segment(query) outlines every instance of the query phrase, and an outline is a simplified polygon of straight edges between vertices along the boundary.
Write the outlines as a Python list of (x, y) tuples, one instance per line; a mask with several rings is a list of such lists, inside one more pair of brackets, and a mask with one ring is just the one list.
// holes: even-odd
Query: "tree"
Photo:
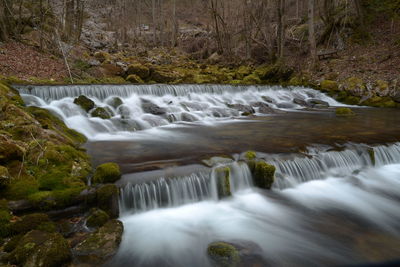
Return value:
[(284, 57), (284, 53), (285, 33), (285, 9), (286, 1), (284, 0), (278, 0), (278, 5), (277, 9), (278, 17), (278, 21), (277, 40), (277, 49), (278, 59), (279, 61), (283, 61)]
[(314, 66), (316, 64), (317, 60), (317, 53), (315, 36), (314, 17), (315, 0), (308, 0), (308, 29), (310, 48), (310, 53), (312, 61), (312, 65)]

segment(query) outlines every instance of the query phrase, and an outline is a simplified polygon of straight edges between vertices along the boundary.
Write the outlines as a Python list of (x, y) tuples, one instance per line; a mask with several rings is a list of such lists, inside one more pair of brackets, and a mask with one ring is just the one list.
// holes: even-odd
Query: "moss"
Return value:
[(23, 236), (24, 235), (16, 235), (14, 236), (6, 243), (4, 247), (4, 251), (8, 253), (13, 251), (17, 246), (19, 242)]
[(215, 176), (217, 188), (218, 196), (220, 198), (231, 196), (230, 179), (230, 171), (229, 167), (219, 167), (214, 170), (215, 172)]
[(137, 75), (133, 74), (129, 75), (126, 79), (127, 81), (135, 84), (140, 84), (145, 82)]
[(3, 166), (0, 166), (0, 189), (2, 189), (6, 187), (10, 184), (11, 178), (7, 168)]
[(359, 97), (353, 96), (349, 95), (351, 96), (347, 96), (342, 102), (346, 103), (344, 104), (353, 105), (359, 105), (361, 101), (361, 98)]
[(12, 233), (12, 231), (10, 227), (11, 223), (10, 224), (11, 216), (11, 215), (9, 211), (5, 209), (0, 209), (0, 238), (6, 237), (11, 235)]
[(132, 74), (136, 75), (142, 79), (143, 80), (148, 79), (150, 75), (150, 71), (149, 68), (141, 64), (137, 63), (136, 63), (128, 66), (127, 73), (128, 75), (132, 75)]
[(84, 110), (87, 112), (95, 107), (95, 103), (90, 99), (85, 96), (82, 95), (77, 98), (74, 99), (74, 103), (79, 106)]
[(100, 165), (96, 168), (96, 170), (93, 179), (94, 184), (95, 183), (113, 183), (120, 179), (121, 177), (121, 173), (118, 164), (114, 163), (105, 163)]
[(85, 61), (84, 61), (80, 59), (79, 59), (75, 61), (73, 65), (73, 68), (76, 69), (83, 71), (84, 71), (88, 70), (91, 66), (90, 64)]
[(0, 141), (0, 164), (5, 163), (7, 163), (14, 160), (22, 160), (23, 157), (25, 153), (24, 149), (22, 148), (18, 145), (12, 142), (4, 141)]
[(243, 80), (244, 84), (258, 84), (262, 83), (261, 79), (255, 74), (253, 72), (253, 74), (246, 76)]
[(170, 83), (174, 81), (178, 78), (173, 71), (161, 70), (153, 70), (151, 76), (151, 80), (153, 80), (158, 83)]
[(93, 228), (97, 228), (102, 226), (110, 219), (109, 215), (105, 212), (99, 209), (94, 209), (92, 210), (91, 210), (90, 214), (87, 219), (86, 224), (89, 227)]
[(94, 117), (98, 117), (102, 119), (109, 119), (111, 118), (111, 114), (104, 108), (102, 107), (98, 107), (96, 108), (91, 112), (91, 116)]
[(116, 109), (120, 106), (124, 104), (121, 98), (119, 97), (113, 97), (106, 102), (115, 109)]
[(275, 83), (282, 82), (286, 82), (290, 80), (294, 71), (293, 69), (285, 65), (279, 64), (274, 64), (276, 65), (272, 65), (268, 66), (268, 65), (257, 68), (254, 72), (261, 80), (268, 82)]
[(18, 200), (27, 198), (28, 196), (37, 192), (39, 187), (39, 184), (37, 180), (32, 177), (22, 177), (12, 181), (5, 192), (5, 196), (9, 199), (14, 200)]
[(64, 180), (69, 178), (70, 176), (68, 172), (64, 169), (52, 168), (39, 177), (38, 182), (39, 180), (39, 189), (42, 190), (61, 190), (66, 188), (66, 185), (64, 184)]
[(357, 89), (364, 90), (366, 89), (365, 85), (362, 79), (357, 77), (351, 77), (347, 79), (346, 79), (344, 83), (344, 86), (345, 90), (353, 91)]
[(247, 151), (244, 156), (246, 160), (252, 160), (256, 159), (257, 156), (255, 151)]
[(324, 80), (322, 81), (320, 86), (323, 91), (337, 91), (339, 88), (337, 82), (329, 80)]
[(32, 214), (26, 215), (22, 217), (19, 221), (14, 222), (10, 227), (13, 232), (19, 234), (23, 234), (35, 229), (39, 226), (44, 223), (48, 223), (51, 221), (50, 220), (47, 214), (41, 213), (34, 213)]
[(110, 59), (110, 54), (106, 53), (108, 52), (100, 51), (98, 51), (94, 53), (94, 57), (99, 61), (102, 63)]
[(350, 116), (355, 115), (353, 111), (349, 108), (344, 107), (340, 108), (336, 108), (335, 113), (338, 116)]
[(253, 68), (249, 66), (240, 66), (237, 70), (235, 74), (235, 78), (239, 80), (241, 80), (245, 77), (251, 74), (252, 74), (253, 70)]
[(269, 164), (264, 161), (259, 161), (255, 163), (254, 174), (254, 179), (255, 185), (261, 188), (265, 189), (269, 189), (271, 188), (275, 178), (275, 170), (276, 170), (275, 166)]
[(34, 230), (23, 236), (15, 249), (12, 253), (12, 262), (24, 266), (51, 267), (61, 266), (64, 264), (69, 262), (71, 258), (71, 254), (68, 243), (59, 233), (48, 233), (36, 230)]
[(240, 256), (239, 252), (235, 247), (230, 244), (223, 242), (216, 242), (212, 243), (208, 246), (207, 251), (208, 256), (212, 259), (216, 266), (223, 267), (231, 267), (238, 266), (240, 263)]
[(62, 190), (57, 190), (53, 192), (52, 196), (54, 197), (55, 205), (56, 208), (63, 208), (76, 204), (77, 198), (81, 192), (85, 189), (85, 186), (82, 184), (83, 185), (69, 188)]

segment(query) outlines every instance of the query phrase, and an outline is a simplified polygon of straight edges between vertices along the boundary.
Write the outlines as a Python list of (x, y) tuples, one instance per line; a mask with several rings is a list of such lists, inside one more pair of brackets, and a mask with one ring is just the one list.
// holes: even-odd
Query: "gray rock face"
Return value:
[(162, 115), (166, 114), (166, 109), (158, 106), (158, 105), (155, 104), (148, 100), (142, 99), (142, 108), (145, 113), (149, 113), (155, 115)]

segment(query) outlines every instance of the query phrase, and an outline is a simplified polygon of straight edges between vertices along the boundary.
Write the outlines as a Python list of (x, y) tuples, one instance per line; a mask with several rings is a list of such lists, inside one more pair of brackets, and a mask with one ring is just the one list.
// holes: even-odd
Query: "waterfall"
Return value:
[(396, 143), (388, 146), (381, 146), (371, 147), (363, 145), (359, 145), (339, 152), (335, 151), (321, 151), (315, 150), (308, 154), (302, 157), (297, 157), (288, 160), (274, 159), (269, 160), (270, 163), (276, 166), (276, 180), (274, 184), (274, 189), (283, 189), (297, 185), (308, 181), (322, 179), (329, 176), (347, 176), (366, 167), (381, 166), (396, 163), (400, 163), (400, 143)]
[[(340, 106), (340, 103), (318, 91), (311, 89), (296, 87), (285, 89), (281, 87), (257, 86), (204, 85), (73, 85), (69, 86), (16, 86), (27, 106), (36, 106), (47, 109), (62, 119), (68, 127), (79, 131), (91, 140), (109, 139), (132, 136), (133, 132), (180, 123), (210, 123), (222, 120), (230, 120), (251, 113), (259, 115), (271, 115), (282, 109), (287, 110), (299, 110), (311, 107), (315, 101), (323, 102), (331, 106)], [(87, 112), (74, 103), (74, 99), (80, 95), (84, 95), (92, 100), (96, 106), (104, 109), (110, 118), (104, 119), (92, 116), (94, 109)], [(118, 96), (118, 105), (115, 101)]]
[[(145, 211), (165, 207), (173, 207), (195, 202), (207, 200), (218, 200), (219, 198), (216, 188), (216, 182), (213, 178), (214, 169), (208, 172), (204, 171), (195, 173), (182, 177), (167, 178), (161, 177), (154, 181), (138, 184), (129, 182), (121, 188), (120, 199), (120, 209), (123, 214), (125, 213)], [(234, 162), (225, 166), (230, 169), (230, 178), (231, 192), (234, 193), (248, 188), (252, 186), (252, 177), (249, 169), (246, 163), (242, 162)]]

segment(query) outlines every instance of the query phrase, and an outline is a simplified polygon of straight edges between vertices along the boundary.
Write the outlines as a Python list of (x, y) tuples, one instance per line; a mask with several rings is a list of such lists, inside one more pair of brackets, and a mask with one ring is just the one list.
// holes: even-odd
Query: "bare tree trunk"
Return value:
[(312, 64), (314, 67), (317, 61), (317, 53), (315, 36), (314, 21), (314, 16), (315, 0), (308, 0), (308, 23), (309, 33), (310, 53), (312, 61)]
[(278, 17), (277, 44), (278, 59), (281, 61), (284, 59), (284, 53), (285, 33), (285, 0), (278, 0)]
[(155, 46), (157, 42), (157, 32), (156, 15), (156, 1), (154, 0), (152, 0), (152, 15), (153, 31), (153, 40)]

